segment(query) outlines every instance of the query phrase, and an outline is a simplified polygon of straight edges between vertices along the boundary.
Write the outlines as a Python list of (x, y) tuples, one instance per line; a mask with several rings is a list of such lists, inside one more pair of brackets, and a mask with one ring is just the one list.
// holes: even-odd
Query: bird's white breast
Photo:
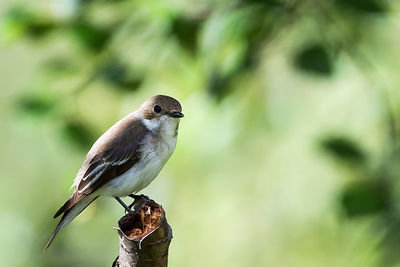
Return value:
[(144, 122), (145, 126), (150, 130), (149, 134), (144, 139), (140, 150), (141, 154), (140, 160), (130, 169), (118, 177), (112, 180), (102, 188), (102, 194), (112, 196), (126, 196), (130, 194), (138, 192), (150, 184), (157, 176), (165, 164), (172, 154), (175, 148), (177, 138), (176, 131), (179, 121), (175, 120), (169, 120), (164, 122), (157, 128), (151, 128)]

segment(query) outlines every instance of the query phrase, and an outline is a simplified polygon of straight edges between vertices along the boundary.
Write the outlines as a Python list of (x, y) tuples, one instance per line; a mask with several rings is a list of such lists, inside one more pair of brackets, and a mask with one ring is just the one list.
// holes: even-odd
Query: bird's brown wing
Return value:
[(60, 215), (90, 194), (113, 179), (119, 176), (131, 168), (139, 161), (141, 156), (140, 147), (148, 129), (142, 124), (139, 119), (126, 125), (120, 125), (121, 130), (117, 127), (113, 134), (101, 140), (95, 151), (88, 152), (94, 154), (86, 159), (80, 171), (80, 176), (76, 182), (75, 190), (71, 197), (57, 212), (53, 217), (56, 217)]

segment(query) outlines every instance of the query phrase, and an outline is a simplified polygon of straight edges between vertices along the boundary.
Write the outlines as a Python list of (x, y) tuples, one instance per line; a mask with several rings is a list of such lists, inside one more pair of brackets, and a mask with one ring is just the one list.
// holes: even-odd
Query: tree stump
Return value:
[(164, 209), (158, 204), (144, 195), (136, 196), (134, 202), (129, 206), (134, 209), (134, 213), (129, 213), (122, 217), (118, 222), (118, 228), (116, 228), (119, 235), (120, 246), (119, 255), (112, 264), (113, 267), (166, 267), (168, 260), (168, 251), (172, 236), (172, 230), (167, 222)]

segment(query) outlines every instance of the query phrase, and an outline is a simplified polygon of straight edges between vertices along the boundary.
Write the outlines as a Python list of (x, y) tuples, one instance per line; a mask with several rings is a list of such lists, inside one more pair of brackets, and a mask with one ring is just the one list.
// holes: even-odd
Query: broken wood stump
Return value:
[(130, 206), (135, 211), (132, 213), (128, 213), (121, 218), (118, 222), (118, 228), (116, 228), (119, 235), (120, 246), (119, 247), (119, 254), (111, 266), (116, 267), (166, 267), (168, 262), (168, 251), (172, 236), (172, 230), (167, 222), (164, 209), (158, 204), (143, 194), (139, 196), (135, 196), (135, 200)]

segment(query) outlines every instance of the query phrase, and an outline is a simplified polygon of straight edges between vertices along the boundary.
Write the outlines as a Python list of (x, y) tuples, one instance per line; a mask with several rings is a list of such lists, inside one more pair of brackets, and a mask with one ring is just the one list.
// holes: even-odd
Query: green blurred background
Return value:
[(110, 266), (118, 252), (118, 235), (113, 228), (124, 212), (115, 200), (104, 198), (95, 202), (58, 235), (53, 245), (45, 254), (42, 250), (57, 222), (51, 216), (71, 194), (68, 190), (87, 152), (94, 140), (120, 118), (134, 110), (147, 98), (156, 94), (166, 94), (177, 98), (182, 104), (185, 117), (181, 123), (176, 151), (157, 179), (143, 192), (164, 206), (174, 234), (169, 253), (169, 266), (400, 266), (400, 151), (399, 147), (400, 99), (400, 2), (387, 0), (239, 0), (235, 1), (131, 0), (61, 0), (19, 1), (1, 0), (0, 5), (0, 123), (1, 127), (0, 234), (0, 257), (2, 266)]

